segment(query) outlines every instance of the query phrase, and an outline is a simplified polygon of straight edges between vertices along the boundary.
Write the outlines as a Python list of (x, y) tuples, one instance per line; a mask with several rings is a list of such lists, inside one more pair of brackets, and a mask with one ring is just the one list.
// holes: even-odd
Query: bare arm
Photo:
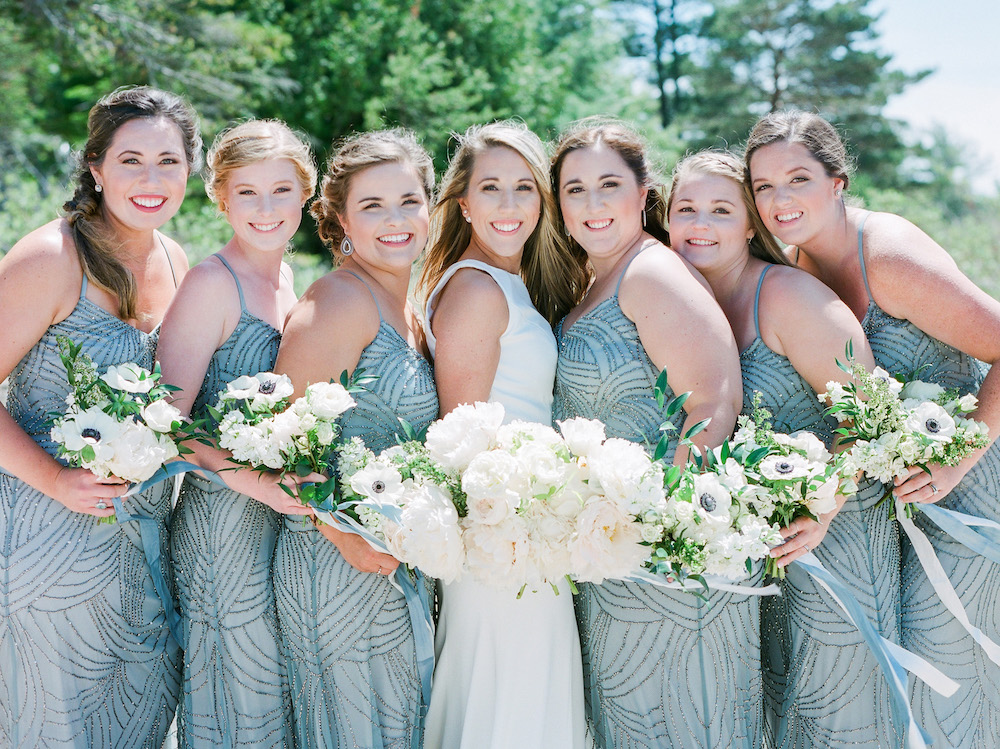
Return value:
[[(79, 297), (82, 273), (64, 222), (60, 221), (48, 224), (19, 241), (0, 262), (0, 380), (5, 379), (19, 362), (44, 335), (49, 326), (66, 318), (72, 311)], [(5, 470), (75, 512), (104, 517), (113, 515), (114, 509), (97, 510), (95, 506), (98, 500), (121, 496), (126, 484), (114, 478), (100, 479), (86, 469), (65, 467), (42, 449), (19, 426), (4, 407), (0, 405), (0, 462)]]
[[(900, 217), (888, 214), (876, 214), (866, 235), (869, 280), (875, 300), (888, 314), (908, 320), (929, 335), (992, 366), (978, 393), (979, 409), (971, 416), (989, 425), (991, 441), (1000, 434), (1000, 367), (995, 366), (1000, 360), (1000, 303), (980, 289), (960, 271), (948, 253), (917, 227)], [(907, 502), (938, 501), (954, 488), (984, 453), (984, 448), (954, 467), (935, 466), (931, 477), (916, 467), (911, 469), (909, 478), (900, 483), (895, 493)], [(932, 491), (931, 483), (940, 491)]]
[[(644, 251), (631, 263), (619, 290), (619, 300), (623, 311), (636, 325), (641, 342), (654, 365), (659, 369), (666, 368), (669, 385), (674, 393), (692, 392), (684, 406), (686, 416), (682, 433), (701, 420), (712, 419), (706, 428), (691, 440), (702, 450), (717, 447), (731, 434), (742, 405), (742, 381), (737, 348), (727, 319), (699, 274), (676, 253), (659, 244)], [(679, 448), (673, 462), (680, 464), (687, 460), (687, 451)]]
[(442, 416), (462, 404), (488, 400), (500, 360), (500, 338), (508, 326), (509, 312), (504, 293), (488, 274), (472, 268), (463, 268), (456, 273), (439, 295), (430, 324), (436, 339), (435, 362), (435, 375)]
[[(359, 280), (344, 272), (333, 272), (316, 281), (305, 293), (288, 315), (275, 369), (290, 376), (295, 389), (295, 397), (301, 396), (309, 384), (337, 379), (343, 371), (353, 372), (365, 348), (377, 335), (379, 324), (378, 310), (369, 292)], [(360, 571), (390, 575), (400, 563), (394, 557), (377, 552), (358, 535), (342, 532), (329, 525), (321, 525), (318, 530), (339, 549), (345, 560)]]

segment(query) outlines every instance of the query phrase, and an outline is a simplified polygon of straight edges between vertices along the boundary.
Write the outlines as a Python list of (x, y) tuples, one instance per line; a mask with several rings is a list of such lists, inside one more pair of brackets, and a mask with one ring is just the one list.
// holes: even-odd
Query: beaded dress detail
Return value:
[[(759, 603), (756, 597), (712, 590), (704, 601), (690, 593), (663, 589), (646, 584), (611, 581), (598, 585), (583, 582), (575, 602), (582, 645), (589, 728), (600, 749), (643, 749), (664, 746), (697, 749), (759, 749), (762, 739), (761, 678), (759, 652)], [(653, 393), (658, 373), (643, 348), (636, 327), (621, 310), (616, 293), (576, 320), (568, 330), (559, 327), (559, 355), (555, 382), (554, 419), (580, 417), (604, 421), (607, 435), (655, 445), (663, 418)], [(683, 421), (683, 410), (673, 418), (678, 429)], [(761, 579), (759, 568), (749, 583)], [(677, 444), (673, 444), (666, 460), (670, 460)]]
[[(147, 568), (138, 523), (99, 524), (96, 517), (75, 512), (0, 470), (0, 745), (11, 747), (136, 747), (159, 749), (173, 717), (179, 692), (180, 651), (168, 628), (165, 612)], [(84, 275), (78, 303), (67, 318), (51, 326), (11, 373), (7, 410), (33, 440), (53, 456), (57, 450), (49, 435), (48, 413), (63, 411), (69, 390), (56, 336), (67, 336), (92, 358), (99, 371), (129, 361), (151, 369), (156, 336), (134, 328), (86, 298), (87, 280)], [(155, 519), (158, 525), (164, 578), (170, 579), (166, 523), (170, 510), (172, 482), (167, 481), (123, 500), (126, 511)]]
[[(275, 553), (273, 569), (279, 621), (292, 698), (295, 745), (300, 749), (408, 749), (419, 741), (420, 683), (411, 622), (403, 594), (395, 589), (385, 575), (359, 572), (344, 559), (338, 549), (301, 516), (285, 516)], [(342, 438), (360, 437), (375, 453), (394, 445), (402, 435), (399, 419), (404, 419), (419, 431), (438, 416), (438, 402), (431, 364), (382, 318), (380, 311), (380, 326), (374, 340), (363, 350), (357, 367), (378, 378), (354, 397), (358, 404), (342, 418)]]
[[(252, 498), (187, 473), (171, 523), (171, 546), (176, 584), (180, 601), (185, 642), (182, 698), (178, 712), (178, 738), (181, 747), (291, 747), (290, 701), (280, 648), (271, 564), (281, 520), (277, 512)], [(239, 377), (273, 369), (281, 333), (248, 311), (237, 275), (223, 257), (215, 255), (232, 274), (240, 299), (241, 315), (233, 332), (212, 356), (204, 380), (192, 408), (193, 417), (206, 417), (227, 383)]]
[[(783, 596), (761, 599), (761, 630), (765, 701), (765, 730), (769, 747), (776, 749), (806, 749), (812, 747), (898, 747), (901, 741), (891, 721), (892, 710), (888, 686), (876, 659), (855, 627), (847, 621), (837, 602), (794, 562), (780, 583)], [(899, 557), (898, 534), (884, 507), (874, 508), (882, 493), (881, 484), (863, 481), (858, 496), (849, 499), (833, 521), (820, 546), (812, 551), (830, 572), (848, 585), (880, 633), (894, 642), (899, 642)], [(769, 349), (760, 336), (758, 309), (761, 290), (769, 265), (758, 280), (754, 304), (756, 338), (740, 356), (744, 387), (743, 414), (752, 414), (754, 393), (761, 393), (761, 406), (771, 412), (775, 432), (812, 431), (830, 447), (837, 422), (824, 415), (824, 405), (787, 358)]]

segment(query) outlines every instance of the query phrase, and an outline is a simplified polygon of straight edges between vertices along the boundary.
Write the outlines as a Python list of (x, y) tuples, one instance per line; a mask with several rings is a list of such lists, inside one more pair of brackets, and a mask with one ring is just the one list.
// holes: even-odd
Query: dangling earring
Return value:
[(567, 237), (571, 237), (571, 232), (568, 226), (564, 224), (564, 227), (565, 233)]
[(646, 218), (646, 212), (644, 208), (641, 213), (642, 227), (645, 227), (647, 219)]
[(102, 185), (100, 183), (96, 183), (95, 186), (95, 191), (98, 193), (102, 193), (103, 189)]
[(345, 235), (340, 244), (340, 251), (342, 255), (346, 256), (350, 256), (354, 251), (354, 247), (349, 237)]
[(471, 223), (471, 218), (469, 215), (468, 211), (463, 211), (462, 214), (465, 219), (467, 223)]

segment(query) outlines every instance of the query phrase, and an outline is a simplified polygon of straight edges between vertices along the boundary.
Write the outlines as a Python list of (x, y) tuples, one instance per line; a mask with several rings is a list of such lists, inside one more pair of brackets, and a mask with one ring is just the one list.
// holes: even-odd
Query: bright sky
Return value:
[(884, 11), (878, 26), (881, 33), (880, 49), (893, 55), (892, 67), (908, 72), (934, 67), (935, 72), (921, 82), (909, 86), (903, 94), (890, 100), (886, 113), (909, 123), (915, 128), (925, 128), (934, 123), (942, 124), (956, 140), (968, 145), (974, 159), (970, 176), (977, 191), (995, 194), (1000, 180), (1000, 31), (1000, 3), (995, 0), (951, 0), (943, 4), (938, 0), (872, 0), (872, 11)]

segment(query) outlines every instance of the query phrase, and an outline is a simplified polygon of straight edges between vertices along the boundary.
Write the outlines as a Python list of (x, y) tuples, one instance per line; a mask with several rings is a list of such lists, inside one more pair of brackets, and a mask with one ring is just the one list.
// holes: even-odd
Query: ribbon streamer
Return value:
[(149, 479), (133, 486), (121, 497), (112, 498), (116, 520), (120, 523), (133, 521), (138, 523), (146, 566), (150, 574), (158, 597), (164, 609), (166, 621), (170, 632), (174, 639), (181, 648), (185, 647), (181, 618), (164, 576), (161, 564), (159, 522), (154, 518), (127, 512), (122, 503), (122, 498), (132, 496), (175, 476), (191, 471), (196, 471), (202, 474), (206, 480), (219, 484), (225, 485), (216, 473), (185, 461), (173, 461), (162, 466)]
[[(1000, 665), (1000, 647), (970, 621), (966, 610), (950, 581), (934, 549), (926, 535), (919, 529), (911, 519), (905, 517), (903, 503), (897, 499), (896, 504), (897, 520), (907, 535), (918, 558), (935, 592), (949, 611), (980, 646), (994, 664)], [(990, 521), (976, 519), (979, 525), (987, 525)], [(943, 517), (942, 513), (932, 513), (931, 517), (936, 516)], [(945, 508), (935, 508), (941, 511)]]
[(918, 506), (923, 514), (943, 531), (948, 534), (974, 552), (1000, 565), (1000, 543), (976, 531), (975, 527), (983, 527), (1000, 531), (1000, 523), (990, 520), (966, 514), (933, 504), (929, 503)]
[[(434, 634), (430, 605), (424, 592), (424, 574), (418, 569), (414, 569), (412, 579), (406, 565), (400, 563), (392, 577), (387, 577), (390, 584), (404, 596), (411, 622), (418, 672), (421, 682), (421, 699), (419, 723), (422, 727), (428, 710), (435, 659)], [(373, 549), (381, 553), (390, 554), (385, 544), (360, 523), (341, 509), (330, 512), (317, 510), (316, 514), (319, 519), (341, 531), (357, 535), (367, 542)], [(377, 511), (395, 522), (399, 521), (401, 514), (400, 508), (361, 502), (343, 502), (340, 506), (345, 509), (353, 507), (367, 507)], [(412, 749), (419, 749), (419, 737), (422, 731), (414, 731)]]
[[(781, 595), (780, 588), (777, 584), (762, 586), (741, 585), (730, 581), (722, 576), (708, 575), (702, 577), (710, 590), (716, 590), (752, 596), (762, 596)], [(704, 591), (705, 587), (698, 582), (691, 579), (668, 581), (662, 576), (645, 571), (638, 571), (629, 574), (624, 580), (630, 582), (634, 582), (653, 585), (664, 589), (679, 590), (696, 593)]]

